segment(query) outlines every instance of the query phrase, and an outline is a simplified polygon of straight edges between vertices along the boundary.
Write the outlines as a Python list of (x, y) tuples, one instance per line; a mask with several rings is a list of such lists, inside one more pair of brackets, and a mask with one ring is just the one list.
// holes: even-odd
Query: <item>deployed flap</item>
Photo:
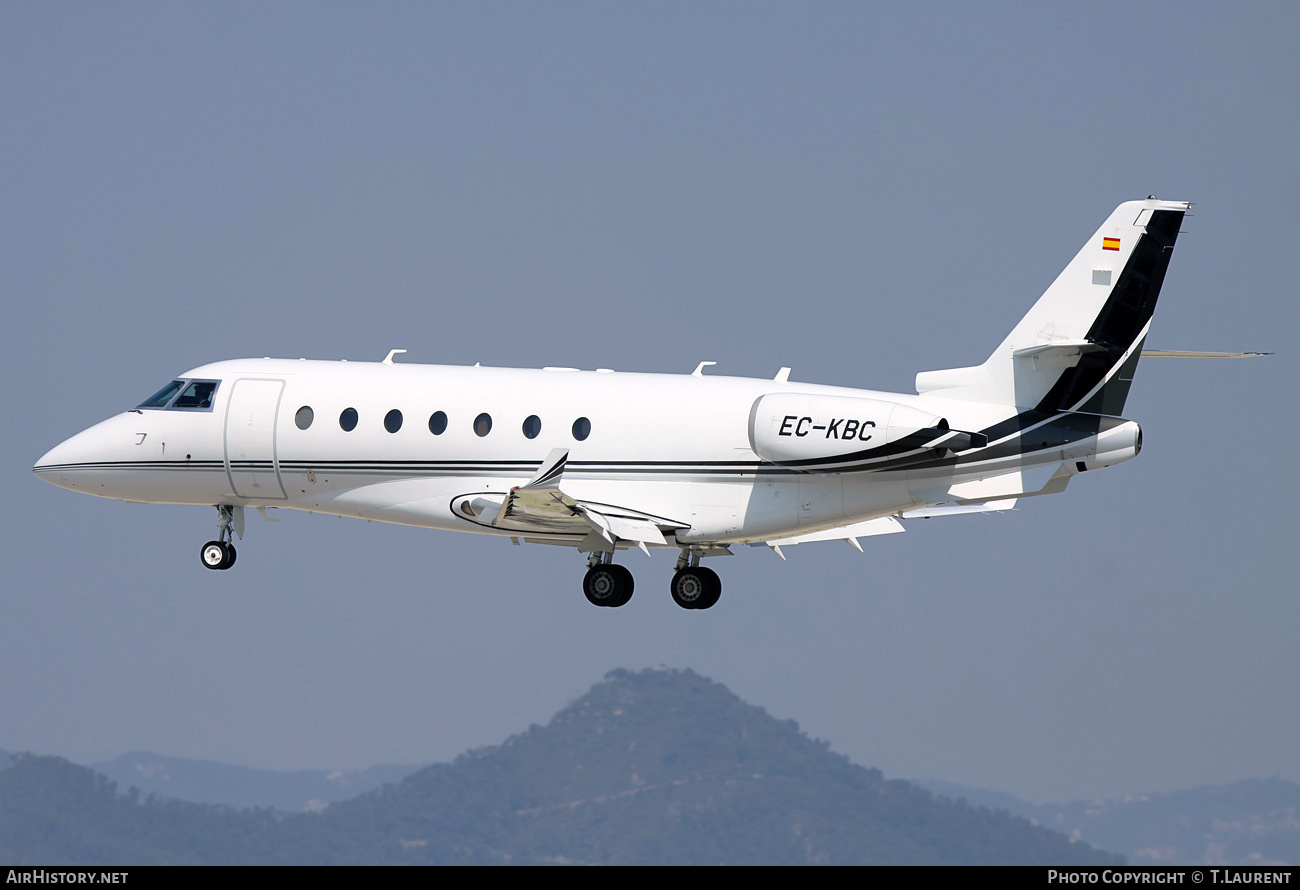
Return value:
[(935, 504), (941, 504), (948, 501), (990, 501), (1037, 493), (1045, 487), (1060, 467), (1060, 463), (1023, 469), (956, 484), (943, 489), (934, 489), (914, 492), (920, 500)]
[(996, 512), (1014, 509), (1016, 498), (1005, 499), (984, 502), (961, 504), (946, 504), (906, 511), (899, 514), (902, 519), (930, 518), (940, 516)]
[(659, 526), (650, 520), (611, 513), (600, 512), (587, 505), (579, 505), (586, 520), (612, 542), (616, 538), (637, 542), (642, 542), (663, 545), (667, 543)]
[(560, 491), (559, 484), (568, 455), (567, 449), (556, 448), (548, 455), (530, 481), (522, 486), (512, 487), (502, 502), (491, 525), (504, 528), (508, 520), (525, 521), (531, 516), (547, 520), (578, 515), (580, 510), (578, 503)]
[(505, 530), (524, 532), (531, 530), (576, 533), (594, 533), (610, 544), (620, 539), (633, 542), (666, 545), (664, 530), (687, 528), (687, 524), (611, 505), (598, 505), (576, 500), (559, 488), (548, 485), (536, 488), (528, 486), (514, 487), (502, 503), (491, 523), (493, 527)]
[(836, 540), (851, 540), (858, 537), (898, 533), (906, 530), (898, 520), (891, 516), (870, 520), (819, 532), (767, 541), (768, 546), (774, 546)]

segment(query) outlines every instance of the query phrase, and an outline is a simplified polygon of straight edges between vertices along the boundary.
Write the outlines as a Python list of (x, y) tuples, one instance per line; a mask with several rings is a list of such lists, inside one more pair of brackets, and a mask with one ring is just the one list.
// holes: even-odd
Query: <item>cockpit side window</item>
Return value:
[(143, 408), (165, 408), (176, 394), (183, 388), (185, 381), (181, 380), (174, 380), (136, 407)]
[(137, 407), (168, 410), (211, 411), (215, 392), (221, 382), (217, 380), (193, 380), (179, 379), (171, 382)]
[(171, 405), (172, 409), (187, 409), (210, 410), (212, 406), (212, 398), (219, 381), (199, 380), (190, 383)]

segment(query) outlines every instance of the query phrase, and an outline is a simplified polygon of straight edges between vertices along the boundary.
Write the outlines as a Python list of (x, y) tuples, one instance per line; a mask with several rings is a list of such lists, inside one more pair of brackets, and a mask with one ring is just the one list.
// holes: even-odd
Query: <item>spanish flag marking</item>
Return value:
[(1118, 251), (1120, 248), (1120, 239), (1116, 238), (1104, 237), (1102, 245), (1103, 249), (1106, 250)]

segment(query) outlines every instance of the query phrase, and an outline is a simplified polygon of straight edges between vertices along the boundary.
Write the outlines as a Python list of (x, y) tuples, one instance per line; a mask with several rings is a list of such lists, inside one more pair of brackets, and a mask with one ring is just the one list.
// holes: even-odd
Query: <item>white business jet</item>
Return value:
[(1061, 492), (1075, 475), (1128, 460), (1140, 452), (1139, 425), (1120, 416), (1188, 203), (1151, 199), (1121, 204), (982, 365), (917, 374), (915, 396), (793, 382), (786, 367), (769, 380), (706, 375), (707, 361), (688, 374), (434, 366), (395, 362), (396, 348), (381, 363), (244, 359), (205, 365), (182, 374), (136, 407), (85, 430), (52, 449), (33, 468), (38, 477), (71, 490), (133, 502), (216, 506), (219, 535), (200, 549), (208, 569), (229, 569), (235, 562), (234, 536), (243, 537), (245, 508), (285, 508), (572, 547), (589, 554), (583, 592), (597, 606), (623, 606), (633, 594), (633, 576), (614, 556), (627, 548), (679, 550), (670, 594), (683, 609), (708, 609), (720, 598), (721, 581), (699, 561), (743, 544), (780, 548), (807, 542), (846, 539), (903, 531), (900, 519), (1007, 509), (1020, 497)]

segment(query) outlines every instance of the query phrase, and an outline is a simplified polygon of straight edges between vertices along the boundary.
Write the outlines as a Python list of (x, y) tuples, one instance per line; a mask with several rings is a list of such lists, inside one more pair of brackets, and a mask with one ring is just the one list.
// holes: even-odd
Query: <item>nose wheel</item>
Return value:
[(201, 549), (201, 561), (206, 568), (213, 570), (225, 570), (234, 565), (237, 555), (235, 548), (231, 543), (224, 541), (208, 541)]
[(212, 570), (227, 570), (235, 564), (237, 553), (232, 541), (233, 533), (237, 530), (242, 537), (242, 508), (237, 508), (226, 505), (217, 505), (219, 520), (219, 536), (217, 540), (207, 542), (201, 547), (200, 558), (205, 568)]

